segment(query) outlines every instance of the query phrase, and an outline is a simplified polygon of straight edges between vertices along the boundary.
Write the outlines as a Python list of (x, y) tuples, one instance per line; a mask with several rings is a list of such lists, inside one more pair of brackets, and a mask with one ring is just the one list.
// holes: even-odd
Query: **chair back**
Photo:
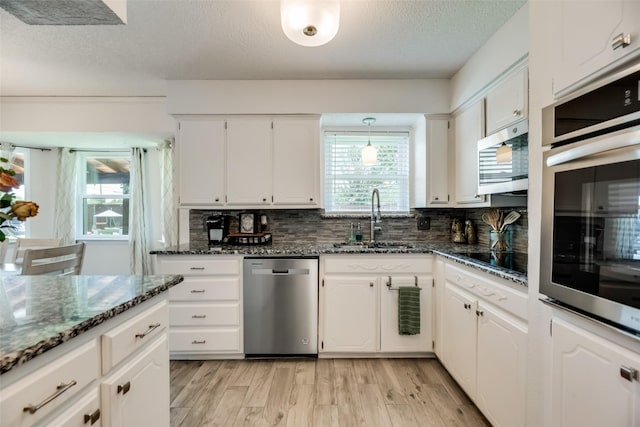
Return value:
[(61, 245), (63, 239), (59, 239), (50, 238), (52, 239), (47, 239), (17, 238), (14, 249), (12, 262), (15, 264), (21, 264), (26, 249), (40, 249), (44, 248), (57, 247)]
[(43, 249), (28, 249), (24, 251), (24, 256), (22, 266), (22, 275), (39, 275), (46, 274), (62, 276), (69, 275), (79, 275), (82, 267), (85, 247), (85, 242), (75, 244)]

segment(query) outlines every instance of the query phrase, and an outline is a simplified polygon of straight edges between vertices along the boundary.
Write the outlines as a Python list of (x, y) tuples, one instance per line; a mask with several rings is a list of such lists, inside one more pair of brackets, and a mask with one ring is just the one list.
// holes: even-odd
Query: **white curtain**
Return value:
[(145, 157), (144, 149), (138, 148), (133, 148), (130, 169), (130, 212), (129, 229), (130, 251), (130, 268), (132, 274), (141, 275), (151, 274), (150, 242), (149, 231), (152, 228), (145, 225), (149, 223), (147, 209), (147, 190), (148, 186), (146, 182)]
[(75, 227), (77, 180), (78, 157), (76, 152), (68, 148), (58, 148), (58, 167), (57, 176), (54, 218), (54, 234), (56, 238), (61, 238), (64, 245), (75, 243)]
[(161, 161), (161, 207), (162, 235), (165, 248), (177, 245), (178, 241), (178, 229), (176, 209), (175, 204), (174, 187), (173, 142), (168, 140), (159, 146)]

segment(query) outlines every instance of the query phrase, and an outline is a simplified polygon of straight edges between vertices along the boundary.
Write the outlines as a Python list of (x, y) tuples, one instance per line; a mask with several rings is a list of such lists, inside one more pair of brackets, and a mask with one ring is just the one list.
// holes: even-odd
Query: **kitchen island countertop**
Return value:
[[(454, 261), (477, 269), (510, 281), (518, 286), (527, 287), (527, 276), (525, 271), (515, 271), (510, 261), (514, 258), (509, 256), (506, 263), (499, 257), (489, 257), (489, 251), (477, 245), (458, 244), (445, 242), (379, 242), (374, 245), (353, 243), (325, 243), (275, 242), (269, 245), (255, 245), (227, 246), (210, 248), (200, 244), (186, 245), (150, 252), (156, 255), (231, 255), (254, 256), (310, 256), (352, 254), (428, 254), (433, 253)], [(526, 268), (526, 254), (517, 253), (519, 259), (524, 258)], [(479, 253), (488, 255), (479, 259), (473, 255)]]
[(0, 375), (50, 350), (169, 289), (183, 280), (182, 275), (132, 276), (80, 276), (5, 276), (0, 278)]

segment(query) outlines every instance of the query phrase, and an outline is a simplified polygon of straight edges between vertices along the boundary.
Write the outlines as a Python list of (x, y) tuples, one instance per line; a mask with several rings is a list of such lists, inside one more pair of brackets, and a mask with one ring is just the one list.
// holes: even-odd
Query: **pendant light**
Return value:
[(281, 26), (286, 36), (292, 41), (302, 46), (311, 47), (324, 45), (333, 39), (337, 33), (339, 27), (340, 15), (340, 4), (338, 0), (281, 0), (280, 4), (281, 12)]
[(500, 164), (509, 163), (512, 161), (512, 148), (509, 146), (503, 141), (501, 146), (496, 150), (496, 163)]
[(363, 148), (362, 153), (362, 164), (366, 166), (372, 166), (376, 164), (377, 160), (377, 152), (376, 148), (371, 145), (371, 124), (375, 123), (376, 119), (372, 117), (368, 117), (363, 119), (363, 123), (368, 126), (368, 144)]

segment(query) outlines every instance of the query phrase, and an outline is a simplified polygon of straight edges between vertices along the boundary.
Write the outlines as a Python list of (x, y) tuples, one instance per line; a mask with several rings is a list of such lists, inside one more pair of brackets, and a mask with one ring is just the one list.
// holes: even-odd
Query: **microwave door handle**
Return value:
[(557, 154), (553, 154), (548, 157), (546, 162), (548, 167), (556, 166), (589, 156), (598, 154), (624, 147), (640, 144), (640, 130), (634, 130), (630, 132), (628, 130), (609, 134), (594, 138), (575, 147), (570, 148)]

